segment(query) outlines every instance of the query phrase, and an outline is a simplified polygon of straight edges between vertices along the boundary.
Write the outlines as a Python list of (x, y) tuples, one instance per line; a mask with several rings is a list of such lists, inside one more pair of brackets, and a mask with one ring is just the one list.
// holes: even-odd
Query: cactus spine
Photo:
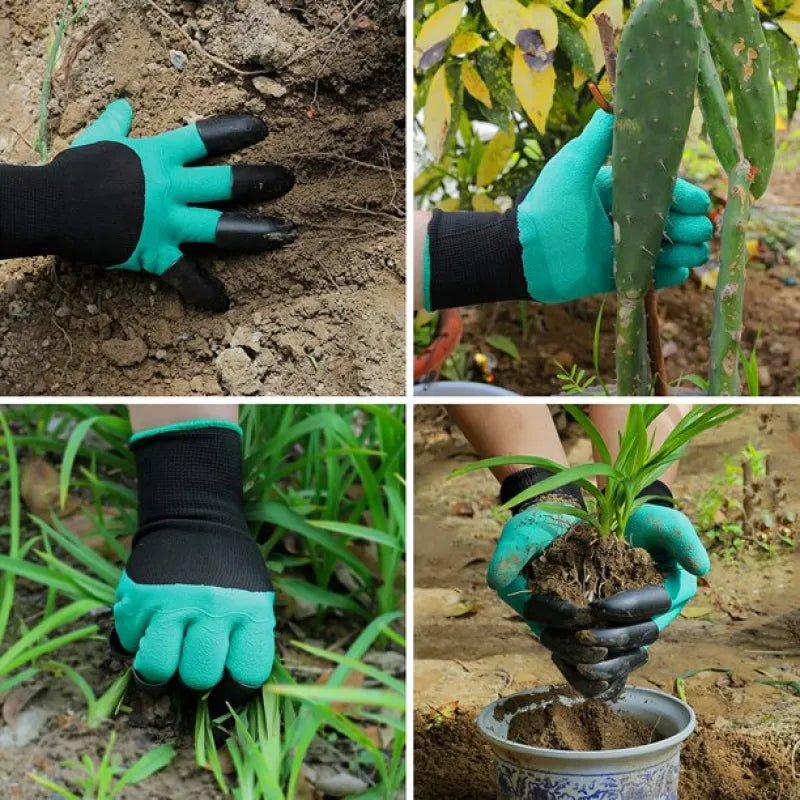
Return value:
[(742, 144), (743, 155), (758, 172), (753, 182), (752, 193), (756, 199), (764, 193), (770, 177), (775, 154), (775, 116), (773, 94), (769, 72), (769, 51), (758, 14), (751, 0), (698, 0), (700, 16), (716, 62), (724, 69), (730, 83), (736, 111), (737, 125)]
[(747, 259), (746, 234), (753, 197), (751, 189), (756, 172), (746, 160), (742, 160), (730, 174), (729, 179), (728, 198), (722, 226), (719, 272), (714, 297), (714, 321), (711, 339), (711, 353), (709, 391), (711, 395), (734, 395), (740, 392), (739, 367), (740, 342), (742, 333), (743, 303), (746, 263)]
[(617, 391), (621, 396), (648, 392), (647, 380), (641, 375), (639, 353), (645, 335), (643, 297), (651, 285), (694, 102), (694, 93), (697, 82), (701, 26), (693, 0), (645, 0), (633, 13), (624, 29), (617, 59), (618, 72), (615, 96), (615, 125), (613, 155), (613, 207), (616, 281), (618, 301), (617, 320)]

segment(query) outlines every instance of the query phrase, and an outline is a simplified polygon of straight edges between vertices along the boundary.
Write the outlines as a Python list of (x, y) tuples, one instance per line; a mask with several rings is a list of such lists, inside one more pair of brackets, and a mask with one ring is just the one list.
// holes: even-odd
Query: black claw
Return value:
[(576, 632), (573, 636), (577, 642), (588, 647), (593, 646), (607, 649), (611, 653), (651, 644), (657, 640), (659, 635), (659, 629), (655, 623), (649, 620), (644, 622), (625, 626), (587, 629)]
[(244, 148), (262, 140), (268, 135), (268, 129), (263, 120), (247, 114), (217, 116), (201, 120), (196, 123), (197, 130), (210, 156), (214, 156), (235, 151)]
[(607, 648), (600, 646), (587, 646), (578, 642), (575, 634), (571, 632), (565, 632), (549, 629), (545, 629), (540, 637), (540, 641), (542, 645), (572, 664), (585, 663), (598, 663), (609, 657)]
[(229, 299), (222, 283), (215, 277), (205, 272), (197, 264), (184, 257), (183, 256), (161, 275), (164, 281), (175, 289), (189, 302), (200, 308), (215, 312), (224, 312), (230, 307)]
[(601, 622), (629, 622), (647, 620), (658, 614), (666, 612), (671, 607), (671, 599), (664, 586), (649, 586), (641, 589), (622, 591), (602, 600), (593, 601), (590, 605), (594, 617)]
[(170, 682), (169, 680), (158, 683), (151, 683), (142, 678), (137, 671), (134, 669), (132, 670), (134, 682), (140, 690), (152, 697), (159, 697), (164, 695), (167, 691)]
[(602, 698), (604, 694), (608, 691), (611, 685), (607, 680), (590, 680), (578, 672), (576, 668), (553, 653), (552, 660), (569, 684), (583, 696), (589, 698)]
[(232, 167), (232, 200), (239, 202), (268, 201), (281, 197), (287, 193), (293, 188), (295, 181), (294, 174), (289, 170), (279, 165), (270, 163), (261, 165), (236, 165)]
[(528, 600), (524, 609), (524, 617), (529, 620), (542, 623), (548, 627), (566, 630), (573, 630), (591, 626), (594, 620), (590, 609), (585, 607), (579, 607), (568, 601), (562, 600), (550, 595), (532, 595)]
[(109, 638), (109, 645), (112, 651), (118, 655), (130, 658), (136, 654), (130, 651), (129, 651), (123, 646), (116, 630), (116, 628), (112, 628)]
[(588, 664), (584, 663), (576, 665), (578, 672), (590, 681), (606, 681), (610, 684), (621, 677), (627, 676), (631, 672), (646, 663), (648, 659), (647, 651), (643, 648), (638, 649), (624, 653), (595, 664)]
[(235, 680), (226, 669), (223, 678), (213, 689), (209, 698), (209, 707), (212, 714), (217, 716), (227, 710), (227, 704), (236, 709), (243, 706), (252, 699), (261, 691), (261, 687), (248, 686)]
[(259, 252), (271, 250), (281, 247), (295, 240), (297, 233), (293, 224), (274, 217), (247, 217), (241, 214), (223, 213), (220, 218), (216, 230), (216, 244), (222, 248), (244, 252)]

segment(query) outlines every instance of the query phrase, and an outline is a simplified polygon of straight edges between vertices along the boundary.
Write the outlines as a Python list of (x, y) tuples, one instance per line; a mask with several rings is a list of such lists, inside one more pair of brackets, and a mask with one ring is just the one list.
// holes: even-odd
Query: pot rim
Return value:
[(658, 690), (641, 687), (627, 687), (624, 693), (633, 692), (639, 695), (652, 696), (670, 702), (688, 712), (689, 720), (685, 727), (677, 733), (665, 739), (634, 747), (595, 751), (581, 751), (545, 748), (517, 743), (493, 734), (485, 727), (484, 719), (493, 714), (496, 706), (512, 697), (527, 695), (544, 694), (559, 689), (555, 685), (524, 690), (499, 698), (483, 708), (476, 721), (477, 728), (488, 741), (502, 749), (530, 756), (555, 758), (566, 757), (570, 760), (576, 760), (578, 756), (584, 761), (600, 761), (612, 759), (623, 759), (654, 755), (677, 746), (690, 736), (696, 725), (696, 716), (691, 706), (674, 696)]

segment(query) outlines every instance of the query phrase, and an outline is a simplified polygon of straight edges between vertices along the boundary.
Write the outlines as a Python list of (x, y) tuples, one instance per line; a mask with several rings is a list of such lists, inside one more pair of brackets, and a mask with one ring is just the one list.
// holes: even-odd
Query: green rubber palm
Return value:
[[(711, 566), (708, 555), (689, 519), (677, 509), (646, 503), (631, 516), (625, 536), (632, 545), (648, 551), (664, 575), (664, 587), (669, 595), (671, 603), (669, 610), (652, 618), (661, 631), (678, 616), (688, 601), (697, 593), (697, 576), (706, 574)], [(522, 616), (526, 618), (525, 607), (532, 594), (522, 573), (525, 565), (542, 554), (551, 543), (579, 521), (576, 517), (540, 511), (533, 504), (512, 517), (505, 525), (489, 565), (487, 579), (489, 586), (497, 591), (500, 598)], [(540, 636), (544, 625), (530, 620), (529, 625), (534, 634)]]
[[(546, 166), (518, 206), (517, 221), (525, 279), (530, 297), (542, 302), (564, 302), (591, 295), (614, 291), (613, 258), (613, 231), (611, 217), (611, 171), (604, 164), (612, 150), (613, 116), (598, 110), (581, 135), (571, 140)], [(709, 257), (708, 241), (713, 234), (713, 226), (705, 215), (711, 200), (703, 190), (679, 179), (676, 185), (666, 227), (666, 234), (656, 266), (655, 288), (669, 287), (687, 279), (689, 268), (702, 265)]]
[(187, 299), (204, 308), (223, 311), (229, 303), (220, 283), (212, 277), (204, 275), (182, 253), (181, 246), (188, 243), (206, 243), (233, 250), (255, 252), (273, 249), (294, 240), (296, 233), (293, 225), (274, 217), (253, 218), (201, 206), (208, 203), (263, 201), (280, 197), (292, 188), (294, 180), (292, 173), (276, 164), (221, 166), (189, 166), (201, 159), (234, 151), (260, 141), (267, 135), (267, 128), (260, 119), (247, 115), (214, 117), (151, 137), (133, 138), (129, 136), (133, 115), (130, 103), (121, 99), (113, 102), (72, 144), (71, 150), (104, 143), (122, 144), (138, 156), (143, 180), (144, 204), (137, 243), (127, 259), (109, 268), (141, 271), (159, 276), (179, 290)]

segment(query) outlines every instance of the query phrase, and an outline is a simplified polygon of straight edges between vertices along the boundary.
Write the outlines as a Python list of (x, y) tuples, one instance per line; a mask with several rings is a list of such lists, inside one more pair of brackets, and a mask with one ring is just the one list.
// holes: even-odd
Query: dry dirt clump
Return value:
[[(59, 151), (114, 98), (127, 97), (134, 109), (133, 136), (152, 135), (210, 115), (247, 112), (263, 117), (271, 130), (267, 139), (218, 163), (279, 162), (296, 171), (296, 187), (282, 200), (242, 210), (286, 217), (298, 225), (298, 241), (278, 252), (254, 255), (222, 255), (213, 249), (193, 248), (188, 254), (223, 280), (232, 302), (230, 311), (217, 315), (190, 308), (165, 284), (133, 273), (110, 272), (49, 257), (0, 261), (0, 394), (182, 395), (187, 394), (401, 394), (404, 375), (404, 4), (397, 0), (344, 5), (336, 0), (308, 3), (265, 0), (207, 3), (158, 0), (162, 14), (147, 2), (94, 0), (63, 42), (69, 68), (56, 70), (49, 110), (51, 156)], [(64, 6), (62, 0), (4, 0), (0, 24), (0, 97), (0, 161), (33, 165), (39, 98), (52, 25)]]
[(529, 565), (528, 574), (529, 583), (537, 594), (550, 594), (578, 605), (585, 605), (588, 600), (610, 596), (620, 591), (661, 584), (663, 578), (656, 568), (652, 558), (646, 550), (629, 546), (625, 541), (613, 536), (601, 538), (594, 528), (586, 523), (581, 523), (563, 536), (559, 537), (546, 549), (545, 553)]

